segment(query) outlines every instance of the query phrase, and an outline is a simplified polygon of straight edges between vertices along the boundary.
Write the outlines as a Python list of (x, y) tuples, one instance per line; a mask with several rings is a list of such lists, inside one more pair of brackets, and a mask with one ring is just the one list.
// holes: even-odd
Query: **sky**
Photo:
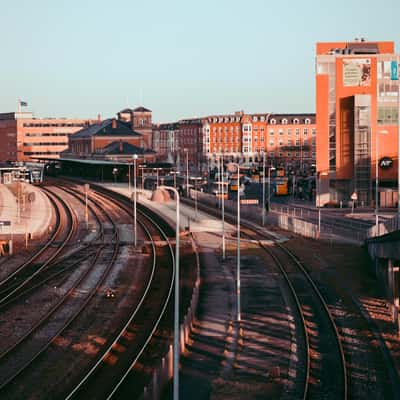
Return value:
[(18, 97), (29, 104), (25, 111), (33, 111), (36, 117), (97, 118), (98, 113), (104, 118), (112, 117), (123, 108), (142, 105), (153, 110), (153, 122), (169, 122), (184, 118), (232, 112), (242, 110), (249, 113), (264, 112), (288, 113), (315, 112), (315, 46), (318, 41), (350, 41), (357, 37), (373, 41), (395, 41), (396, 52), (400, 52), (400, 0), (338, 0), (327, 2), (312, 0), (295, 1), (239, 0), (152, 0), (34, 0), (0, 0), (0, 40), (2, 52), (0, 59), (0, 112), (16, 111)]

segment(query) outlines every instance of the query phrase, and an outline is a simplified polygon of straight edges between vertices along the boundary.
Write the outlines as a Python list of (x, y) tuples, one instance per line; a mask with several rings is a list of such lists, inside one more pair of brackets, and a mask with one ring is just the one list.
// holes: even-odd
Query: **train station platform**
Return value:
[[(192, 232), (222, 232), (222, 224), (221, 220), (204, 213), (198, 209), (197, 214), (192, 207), (186, 205), (181, 202), (180, 205), (180, 230), (189, 230)], [(138, 201), (147, 207), (165, 216), (171, 223), (175, 223), (176, 215), (176, 208), (175, 201), (173, 200), (166, 202), (157, 202), (150, 200), (153, 192), (149, 190), (138, 189)], [(110, 190), (112, 190), (122, 194), (130, 198), (132, 197), (133, 189), (129, 190), (128, 185), (125, 183), (110, 184), (112, 183), (102, 183), (100, 185)], [(225, 232), (227, 236), (235, 232), (235, 227), (225, 221)]]
[(7, 241), (11, 235), (28, 235), (33, 238), (46, 232), (50, 223), (52, 215), (52, 208), (48, 199), (38, 187), (22, 182), (8, 184), (0, 184), (0, 238)]

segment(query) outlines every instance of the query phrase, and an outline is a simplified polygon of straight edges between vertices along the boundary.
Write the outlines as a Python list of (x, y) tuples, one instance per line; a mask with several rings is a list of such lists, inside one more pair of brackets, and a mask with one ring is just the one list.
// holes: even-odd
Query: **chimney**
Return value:
[(101, 118), (101, 114), (99, 113), (97, 117), (97, 121), (98, 125), (101, 125), (101, 121), (102, 123)]
[(112, 129), (116, 129), (117, 127), (117, 123), (116, 119), (112, 119)]
[(120, 140), (119, 145), (119, 150), (121, 154), (123, 151), (123, 145), (122, 140)]

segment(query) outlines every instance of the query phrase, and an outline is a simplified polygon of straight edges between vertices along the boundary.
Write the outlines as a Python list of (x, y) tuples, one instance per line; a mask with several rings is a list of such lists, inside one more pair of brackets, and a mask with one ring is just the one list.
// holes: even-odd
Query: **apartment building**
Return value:
[(265, 157), (268, 163), (275, 165), (283, 165), (295, 169), (308, 169), (315, 163), (316, 155), (316, 137), (315, 114), (277, 114), (269, 113), (247, 114), (243, 112), (237, 112), (233, 114), (211, 116), (204, 119), (203, 128), (203, 150), (208, 163), (211, 167), (215, 166), (218, 155), (224, 154), (225, 159), (248, 165), (257, 165)]

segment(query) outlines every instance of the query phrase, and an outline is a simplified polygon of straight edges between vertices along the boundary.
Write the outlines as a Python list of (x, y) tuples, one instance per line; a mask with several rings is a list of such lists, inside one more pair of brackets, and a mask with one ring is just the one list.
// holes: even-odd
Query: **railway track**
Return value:
[[(89, 275), (102, 259), (105, 263), (110, 254), (101, 254), (106, 246), (105, 244), (97, 249), (97, 252), (92, 257), (90, 265), (78, 279), (70, 286), (60, 298), (32, 328), (0, 354), (0, 375), (2, 379), (0, 385), (0, 391), (4, 389), (8, 386), (21, 374), (28, 368), (32, 368), (35, 360), (43, 354), (46, 350), (81, 312), (100, 287), (101, 282), (101, 278), (97, 285), (88, 290), (88, 295), (84, 296), (76, 295), (85, 284), (85, 280), (90, 279)], [(118, 237), (115, 232), (107, 236), (102, 230), (101, 234), (104, 243), (115, 243), (111, 256), (111, 261), (107, 263), (107, 267), (104, 272), (102, 277), (105, 277), (112, 266), (118, 251)], [(70, 260), (64, 260), (65, 267), (61, 261), (58, 265), (62, 267), (55, 273), (36, 275), (37, 278), (42, 280), (37, 282), (35, 288), (55, 279), (59, 274), (71, 268)], [(79, 265), (83, 260), (81, 259), (72, 262)], [(74, 310), (69, 312), (62, 309), (62, 307)], [(59, 319), (60, 314), (64, 316), (64, 320)], [(60, 280), (57, 284), (61, 286)], [(5, 370), (1, 369), (2, 365)]]
[[(295, 373), (295, 385), (286, 389), (286, 398), (357, 398), (361, 394), (371, 396), (371, 392), (380, 399), (383, 393), (390, 398), (396, 398), (396, 384), (398, 380), (393, 378), (398, 374), (391, 371), (393, 367), (385, 344), (370, 319), (353, 298), (346, 299), (350, 294), (336, 285), (330, 286), (332, 279), (324, 284), (322, 276), (315, 282), (310, 272), (286, 246), (267, 234), (265, 230), (255, 224), (243, 222), (242, 233), (248, 231), (252, 242), (258, 242), (270, 259), (268, 264), (277, 266), (288, 281), (287, 285), (292, 293), (293, 303), (292, 310), (296, 310), (297, 351), (296, 370), (288, 370), (291, 374)], [(366, 365), (371, 372), (370, 377), (371, 381), (367, 383), (362, 381), (357, 365)], [(200, 204), (203, 211), (220, 217), (219, 211)], [(355, 341), (353, 334), (360, 331), (362, 346), (354, 346)], [(235, 216), (226, 214), (226, 219), (236, 223)], [(345, 315), (354, 315), (350, 321)]]
[(56, 226), (52, 235), (46, 244), (26, 261), (19, 266), (10, 274), (0, 282), (0, 309), (2, 309), (20, 297), (21, 294), (27, 292), (37, 285), (37, 281), (42, 274), (47, 271), (52, 262), (58, 257), (70, 241), (76, 230), (77, 226), (76, 217), (71, 209), (61, 197), (46, 190), (45, 192), (54, 208), (56, 213)]
[[(77, 383), (67, 382), (69, 387), (73, 387), (68, 394), (64, 387), (58, 389), (63, 391), (62, 397), (82, 397), (87, 398), (87, 393), (93, 390), (99, 390), (98, 385), (92, 383), (93, 377), (105, 371), (107, 363), (116, 347), (120, 348), (127, 339), (127, 333), (131, 334), (136, 329), (139, 333), (134, 347), (134, 343), (130, 343), (129, 349), (135, 348), (135, 352), (127, 354), (125, 361), (119, 364), (119, 370), (111, 384), (108, 383), (108, 391), (114, 392), (132, 366), (132, 361), (137, 360), (151, 338), (158, 325), (160, 320), (166, 309), (172, 288), (173, 276), (170, 266), (170, 262), (160, 262), (161, 256), (165, 246), (156, 248), (153, 242), (154, 251), (158, 253), (157, 259), (154, 255), (154, 271), (142, 297), (133, 313), (115, 338), (109, 343), (107, 348), (99, 359), (87, 372), (84, 378)], [(10, 365), (9, 360), (14, 360), (12, 372), (0, 375), (3, 379), (0, 391), (7, 397), (12, 393), (20, 381), (29, 376), (29, 372), (37, 368), (36, 361), (40, 364), (41, 357), (46, 351), (46, 358), (49, 351), (56, 347), (56, 343), (65, 331), (71, 327), (79, 315), (79, 311), (57, 330), (53, 322), (52, 335), (47, 332), (47, 337), (52, 336), (51, 340), (43, 343), (39, 352), (36, 340), (34, 352), (30, 343), (35, 342), (34, 338), (41, 335), (40, 331), (42, 324), (46, 324), (48, 332), (51, 317), (47, 316), (12, 349), (5, 351), (0, 359), (0, 365)], [(170, 281), (167, 292), (167, 296), (156, 319), (149, 308), (153, 309), (149, 302), (147, 295), (160, 299), (159, 291), (164, 285), (166, 274), (170, 274), (166, 282)], [(16, 348), (20, 353), (27, 354), (26, 349), (31, 346), (31, 354), (34, 354), (29, 361), (22, 362), (20, 356), (15, 356)], [(105, 202), (110, 204), (110, 200), (103, 200), (101, 206), (99, 206), (101, 200), (96, 196), (90, 201), (97, 202), (100, 209), (106, 209)], [(109, 246), (112, 241), (110, 237), (104, 237), (104, 242)], [(158, 231), (157, 241), (163, 240), (167, 242), (167, 237), (161, 238)], [(63, 302), (61, 301), (52, 312), (60, 308)], [(76, 287), (71, 290), (71, 294), (79, 292)], [(143, 329), (147, 324), (151, 324), (151, 329)], [(113, 227), (114, 234), (118, 236), (118, 230)], [(107, 393), (104, 387), (99, 393)], [(143, 227), (148, 230), (148, 235), (152, 235), (148, 227)], [(169, 252), (171, 252), (171, 244), (168, 245)], [(92, 293), (99, 291), (98, 286)], [(111, 205), (115, 208), (115, 199)], [(108, 382), (110, 374), (106, 372)], [(112, 224), (112, 217), (107, 224)], [(85, 309), (87, 303), (80, 308)], [(9, 398), (18, 398), (13, 395)], [(127, 206), (125, 210), (128, 215)], [(96, 395), (94, 398), (101, 398)], [(159, 270), (164, 271), (159, 274)], [(15, 359), (20, 361), (15, 363)]]
[(348, 392), (346, 363), (342, 344), (339, 332), (328, 306), (316, 285), (304, 267), (290, 251), (278, 243), (271, 246), (259, 242), (261, 246), (271, 257), (284, 276), (289, 288), (297, 310), (297, 337), (298, 343), (303, 342), (303, 346), (298, 346), (300, 364), (296, 368), (299, 378), (290, 393), (288, 398), (316, 399), (347, 399)]

